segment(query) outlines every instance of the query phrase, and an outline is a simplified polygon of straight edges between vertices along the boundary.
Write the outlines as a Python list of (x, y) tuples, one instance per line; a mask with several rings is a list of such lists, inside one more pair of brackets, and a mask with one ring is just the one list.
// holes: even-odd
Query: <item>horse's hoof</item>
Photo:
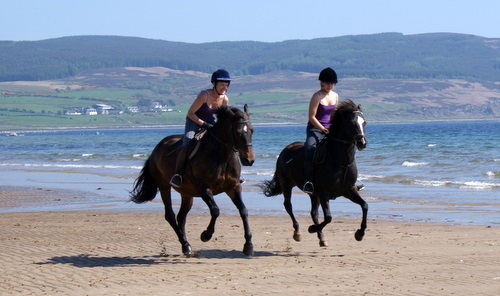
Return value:
[(362, 240), (364, 236), (364, 231), (362, 230), (357, 230), (355, 233), (355, 239), (358, 241), (362, 241)]
[(328, 247), (328, 242), (326, 241), (320, 240), (320, 247)]
[(294, 240), (298, 242), (302, 241), (301, 240), (301, 233), (299, 232), (295, 232), (293, 236)]
[(247, 256), (252, 256), (254, 255), (254, 251), (253, 246), (252, 244), (247, 245), (246, 243), (244, 246), (243, 253)]
[(186, 246), (185, 244), (182, 248), (182, 250), (183, 254), (187, 256), (192, 254), (193, 252), (191, 247), (188, 243)]
[(203, 242), (207, 242), (212, 238), (212, 234), (208, 233), (210, 232), (204, 231), (203, 231), (201, 235), (201, 239)]
[(310, 233), (314, 233), (318, 232), (318, 227), (317, 229), (316, 225), (311, 225), (310, 227), (309, 225), (308, 232)]

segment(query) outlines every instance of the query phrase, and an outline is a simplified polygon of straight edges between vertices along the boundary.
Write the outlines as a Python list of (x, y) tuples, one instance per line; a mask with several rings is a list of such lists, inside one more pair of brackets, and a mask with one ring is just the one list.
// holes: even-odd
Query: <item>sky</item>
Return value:
[(7, 0), (0, 0), (0, 40), (19, 41), (32, 41), (78, 35), (106, 35), (138, 37), (192, 43), (199, 43), (225, 41), (251, 41), (274, 42), (299, 39), (306, 40), (317, 38), (396, 32), (408, 35), (414, 34), (444, 32), (469, 34), (492, 38), (500, 38), (500, 1), (494, 0), (356, 0), (337, 1), (333, 0), (241, 0), (192, 1), (187, 0)]

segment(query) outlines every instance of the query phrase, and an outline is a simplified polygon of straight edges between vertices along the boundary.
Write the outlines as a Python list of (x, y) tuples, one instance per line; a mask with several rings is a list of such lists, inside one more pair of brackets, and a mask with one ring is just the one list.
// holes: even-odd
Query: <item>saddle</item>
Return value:
[(190, 142), (187, 149), (188, 151), (188, 158), (189, 160), (193, 158), (196, 154), (198, 152), (201, 141), (200, 141), (205, 135), (207, 131), (206, 129), (202, 129), (196, 133), (194, 137)]

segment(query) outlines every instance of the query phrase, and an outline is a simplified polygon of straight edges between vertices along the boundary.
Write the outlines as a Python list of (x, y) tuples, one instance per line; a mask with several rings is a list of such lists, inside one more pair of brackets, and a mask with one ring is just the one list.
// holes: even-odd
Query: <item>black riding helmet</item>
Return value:
[(337, 76), (336, 72), (332, 69), (329, 67), (324, 69), (320, 72), (319, 77), (318, 79), (323, 82), (336, 84), (337, 82), (338, 84)]
[(211, 82), (214, 83), (218, 81), (228, 82), (228, 87), (231, 81), (231, 78), (229, 74), (226, 70), (222, 69), (218, 69), (213, 73), (211, 78)]

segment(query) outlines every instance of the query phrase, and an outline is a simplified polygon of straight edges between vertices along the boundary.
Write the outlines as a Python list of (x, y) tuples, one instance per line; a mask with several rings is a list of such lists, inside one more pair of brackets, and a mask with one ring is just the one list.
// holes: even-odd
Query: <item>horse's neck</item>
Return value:
[(204, 140), (203, 145), (204, 151), (209, 151), (217, 155), (222, 155), (226, 156), (231, 154), (232, 150), (232, 144), (227, 136), (222, 129), (214, 128), (207, 133), (207, 135), (201, 140)]
[(328, 138), (327, 147), (328, 155), (331, 155), (330, 159), (334, 164), (339, 165), (348, 165), (354, 162), (355, 156), (355, 146), (352, 142), (344, 140), (337, 135)]

